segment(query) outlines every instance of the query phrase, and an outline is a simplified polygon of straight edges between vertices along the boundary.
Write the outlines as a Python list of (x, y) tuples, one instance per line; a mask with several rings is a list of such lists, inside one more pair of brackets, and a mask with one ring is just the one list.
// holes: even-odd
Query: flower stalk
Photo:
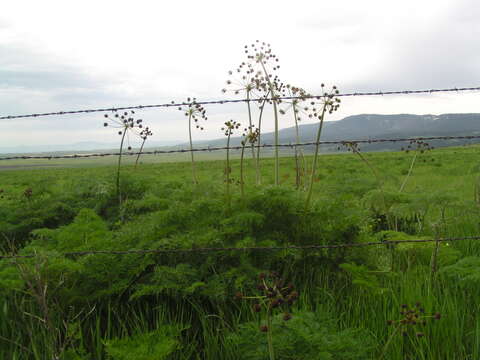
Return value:
[[(312, 195), (313, 185), (315, 179), (321, 136), (325, 117), (327, 110), (330, 115), (335, 111), (337, 111), (340, 103), (340, 98), (334, 98), (335, 95), (340, 93), (334, 85), (330, 93), (324, 93), (321, 109), (320, 115), (319, 116), (315, 107), (312, 108), (313, 116), (319, 118), (319, 125), (317, 133), (315, 149), (311, 175), (308, 190), (307, 196), (305, 204), (305, 210), (308, 210), (310, 205)], [(312, 100), (312, 106), (314, 106), (314, 102)], [(324, 87), (324, 84), (321, 84), (322, 88)]]

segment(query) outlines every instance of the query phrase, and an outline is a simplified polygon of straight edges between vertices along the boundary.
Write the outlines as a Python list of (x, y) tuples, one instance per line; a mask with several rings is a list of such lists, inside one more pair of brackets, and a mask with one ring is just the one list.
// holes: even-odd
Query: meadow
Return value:
[[(196, 158), (197, 183), (193, 183), (188, 154), (175, 157), (145, 157), (137, 168), (128, 158), (120, 168), (120, 202), (116, 187), (116, 158), (3, 162), (0, 177), (0, 242), (4, 255), (35, 255), (31, 258), (5, 258), (0, 261), (0, 359), (412, 359), (480, 359), (480, 319), (478, 302), (480, 271), (480, 240), (468, 240), (318, 249), (199, 251), (115, 254), (108, 251), (156, 249), (238, 248), (357, 244), (392, 240), (433, 239), (479, 235), (479, 146), (469, 146), (425, 151), (327, 154), (319, 157), (309, 206), (305, 206), (313, 156), (305, 156), (305, 170), (297, 174), (295, 157), (280, 156), (277, 186), (274, 158), (260, 158), (260, 185), (251, 156), (245, 156), (243, 194), (240, 185), (240, 160), (235, 155), (227, 168), (224, 160), (212, 160), (218, 153)], [(81, 254), (93, 250), (107, 253)]]

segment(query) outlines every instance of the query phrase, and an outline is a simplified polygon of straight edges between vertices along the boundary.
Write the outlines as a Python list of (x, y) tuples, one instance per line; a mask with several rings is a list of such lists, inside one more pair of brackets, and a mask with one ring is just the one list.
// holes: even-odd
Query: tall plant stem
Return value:
[[(252, 131), (252, 117), (251, 113), (250, 96), (250, 90), (247, 90), (247, 104), (248, 108), (249, 124), (249, 131)], [(251, 142), (252, 159), (255, 159), (255, 153), (254, 144), (252, 143)]]
[(380, 176), (374, 166), (372, 166), (370, 162), (360, 153), (361, 152), (353, 148), (353, 152), (359, 156), (360, 158), (370, 169), (374, 175), (376, 179), (380, 189), (383, 195), (383, 183), (381, 180)]
[(262, 60), (260, 62), (267, 80), (272, 100), (274, 112), (274, 120), (275, 128), (274, 133), (275, 155), (275, 164), (274, 168), (275, 168), (274, 174), (275, 184), (277, 187), (279, 184), (279, 146), (278, 148), (279, 143), (278, 130), (279, 132), (278, 125), (278, 112), (274, 89), (268, 73)]
[(119, 200), (119, 205), (121, 205), (121, 201), (120, 184), (120, 170), (122, 155), (123, 145), (127, 129), (125, 128), (123, 132), (123, 133), (120, 146), (118, 162), (117, 171), (116, 184), (116, 188), (117, 196)]
[(326, 102), (323, 106), (319, 125), (317, 134), (315, 151), (314, 156), (310, 181), (305, 205), (305, 210), (308, 210), (310, 204), (316, 171), (320, 143), (320, 139), (325, 115), (327, 105)]
[(382, 180), (378, 172), (375, 168), (361, 153), (358, 149), (352, 147), (352, 151), (356, 154), (358, 155), (362, 162), (364, 162), (374, 175), (376, 179), (382, 196), (383, 206), (386, 218), (387, 218), (387, 223), (390, 228), (393, 228), (393, 224), (391, 222), (388, 215), (388, 211), (385, 194)]
[(226, 167), (225, 171), (226, 175), (226, 188), (227, 206), (229, 210), (231, 206), (230, 193), (230, 170), (229, 157), (230, 137), (230, 133), (229, 133), (227, 138), (226, 157)]
[(399, 330), (400, 326), (397, 326), (394, 331), (390, 336), (387, 341), (379, 358), (380, 360), (383, 359), (389, 346), (391, 342), (398, 330)]
[[(243, 200), (244, 194), (244, 174), (243, 170), (244, 156), (245, 145), (247, 144), (243, 143), (242, 146), (240, 162), (240, 182), (241, 196)], [(252, 145), (253, 147), (253, 142)]]
[(262, 103), (261, 105), (258, 123), (258, 143), (256, 161), (256, 184), (259, 185), (261, 184), (260, 163), (261, 135), (261, 127), (262, 123), (263, 111), (265, 106), (266, 100), (269, 96), (270, 92), (268, 91), (264, 98)]
[(431, 284), (433, 287), (433, 284), (438, 267), (437, 263), (438, 261), (438, 255), (440, 247), (440, 233), (438, 227), (435, 227), (435, 241), (436, 239), (434, 250), (433, 248), (431, 259), (431, 273), (430, 278)]
[(364, 157), (358, 149), (352, 147), (352, 151), (356, 154), (358, 155), (362, 162), (364, 162), (374, 175), (377, 181), (382, 198), (383, 206), (385, 214), (387, 220), (387, 224), (391, 229), (395, 227), (390, 218), (389, 218), (387, 205), (386, 200), (385, 192), (383, 186), (383, 182), (380, 176), (380, 175), (373, 165)]
[(414, 165), (417, 158), (418, 152), (418, 150), (417, 150), (411, 162), (409, 170), (399, 190), (399, 192), (402, 192), (413, 170)]
[(191, 156), (192, 172), (192, 176), (193, 182), (194, 184), (198, 184), (198, 182), (196, 177), (195, 166), (193, 150), (192, 134), (191, 127), (191, 120), (192, 116), (193, 115), (189, 114), (189, 136), (190, 152)]
[(299, 159), (297, 149), (295, 145), (295, 151), (294, 155), (295, 161), (296, 181), (296, 189), (298, 190), (300, 187), (301, 183), (300, 174), (300, 170)]
[(137, 167), (140, 156), (142, 153), (143, 149), (146, 139), (147, 138), (144, 138), (138, 154), (135, 162), (135, 170)]
[(268, 310), (267, 319), (267, 327), (268, 325), (267, 332), (267, 338), (269, 355), (269, 359), (271, 360), (275, 360), (274, 347), (273, 348), (272, 321), (271, 316), (270, 309)]
[[(301, 178), (302, 172), (305, 173), (305, 163), (304, 165), (305, 160), (304, 158), (302, 149), (298, 149), (298, 145), (295, 145), (295, 152), (296, 174), (296, 185), (297, 189), (299, 189), (301, 185)], [(296, 144), (300, 143), (299, 129), (298, 124), (298, 119), (296, 105), (297, 104), (293, 103), (293, 108), (295, 124), (296, 134)], [(302, 169), (300, 169), (300, 159), (301, 157)]]

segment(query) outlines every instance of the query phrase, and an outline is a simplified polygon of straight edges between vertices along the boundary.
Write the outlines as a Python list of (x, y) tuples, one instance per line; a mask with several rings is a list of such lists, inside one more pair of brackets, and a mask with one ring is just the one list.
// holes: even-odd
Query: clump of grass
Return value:
[[(206, 115), (206, 111), (204, 107), (196, 102), (196, 98), (187, 98), (187, 103), (184, 103), (183, 108), (182, 106), (178, 107), (178, 110), (183, 111), (185, 115), (188, 119), (189, 141), (191, 158), (192, 178), (194, 184), (198, 184), (198, 180), (196, 174), (194, 156), (193, 150), (192, 131), (192, 120), (194, 124), (195, 122), (195, 127), (200, 130), (204, 130), (204, 127), (200, 125), (200, 121), (202, 120), (206, 121), (208, 119)], [(176, 103), (173, 100), (172, 103)]]
[[(115, 114), (111, 117), (107, 114), (104, 115), (105, 118), (110, 120), (112, 124), (107, 123), (109, 122), (104, 122), (104, 127), (108, 126), (119, 129), (117, 134), (121, 136), (117, 168), (116, 181), (116, 193), (119, 201), (119, 205), (121, 205), (122, 199), (120, 189), (120, 173), (121, 163), (125, 138), (128, 137), (128, 133), (144, 126), (142, 125), (143, 119), (134, 119), (135, 112), (133, 110), (129, 112), (124, 112), (123, 114), (119, 114), (116, 109), (112, 112)], [(130, 144), (126, 149), (131, 150)]]

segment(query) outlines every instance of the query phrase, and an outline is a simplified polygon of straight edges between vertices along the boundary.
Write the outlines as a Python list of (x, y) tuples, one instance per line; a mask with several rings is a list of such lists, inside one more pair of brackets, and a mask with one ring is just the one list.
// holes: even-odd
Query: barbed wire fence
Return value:
[[(298, 143), (278, 144), (279, 145), (271, 144), (253, 145), (254, 148), (272, 148), (277, 147), (294, 148), (298, 146), (310, 146), (318, 144), (323, 145), (336, 145), (359, 144), (369, 144), (389, 142), (404, 142), (423, 141), (440, 140), (471, 139), (480, 139), (480, 135), (473, 135), (471, 136), (441, 136), (423, 137), (401, 138), (354, 140), (339, 140), (331, 141), (309, 142)], [(136, 152), (128, 151), (121, 154), (122, 156), (147, 155), (170, 154), (175, 153), (198, 152), (207, 152), (223, 150), (241, 150), (243, 146), (227, 146), (223, 147), (214, 147), (185, 149), (159, 150)], [(110, 153), (109, 151), (104, 153), (81, 154), (59, 155), (17, 156), (1, 157), (0, 160), (45, 159), (51, 160), (54, 159), (68, 159), (113, 156), (120, 156), (119, 152)]]
[[(188, 102), (171, 102), (169, 103), (142, 105), (115, 107), (74, 110), (70, 110), (42, 113), (35, 113), (20, 115), (16, 115), (0, 116), (0, 120), (5, 120), (36, 117), (54, 116), (85, 113), (105, 112), (131, 110), (136, 110), (156, 108), (163, 108), (183, 106), (188, 105)], [(437, 89), (411, 90), (388, 91), (366, 92), (355, 92), (335, 94), (335, 97), (375, 96), (396, 95), (432, 94), (446, 92), (457, 92), (476, 91), (480, 90), (480, 86), (475, 87), (460, 87)], [(326, 95), (303, 95), (301, 96), (282, 96), (266, 98), (238, 99), (229, 99), (205, 101), (195, 101), (195, 104), (202, 105), (213, 105), (217, 104), (221, 105), (230, 103), (257, 102), (280, 100), (307, 99), (321, 99)]]
[[(400, 244), (437, 243), (443, 242), (447, 243), (465, 240), (480, 240), (480, 236), (471, 236), (469, 237), (462, 237), (431, 239), (390, 240), (374, 242), (336, 244), (324, 245), (310, 245), (298, 246), (292, 245), (268, 247), (209, 247), (187, 248), (169, 248), (147, 249), (113, 250), (93, 250), (70, 252), (60, 253), (56, 256), (74, 257), (79, 256), (104, 254), (117, 255), (152, 254), (193, 253), (207, 253), (230, 252), (267, 251), (306, 250), (316, 251), (317, 250), (347, 248), (357, 248), (375, 246), (391, 246)], [(9, 255), (0, 255), (0, 259), (16, 259), (41, 257), (41, 254), (16, 255), (11, 254)]]
[[(92, 250), (60, 253), (55, 256), (72, 257), (90, 255), (108, 254), (112, 255), (193, 253), (243, 252), (254, 251), (282, 251), (291, 250), (314, 251), (329, 249), (370, 247), (371, 246), (394, 246), (399, 244), (439, 243), (445, 243), (469, 240), (480, 240), (480, 236), (461, 237), (432, 239), (390, 240), (372, 242), (297, 246), (293, 245), (266, 247), (214, 247), (180, 248), (139, 249), (119, 250)], [(257, 148), (290, 147), (317, 145), (333, 145), (366, 144), (390, 142), (402, 142), (461, 139), (466, 140), (480, 139), (480, 135), (473, 135), (469, 136), (440, 136), (420, 137), (365, 139), (353, 140), (349, 139), (329, 141), (310, 142), (281, 144), (269, 144), (253, 145)], [(25, 118), (66, 115), (88, 113), (175, 107), (192, 104), (187, 102), (169, 103), (118, 107), (59, 111), (55, 112), (0, 116), (0, 120), (8, 120)], [(340, 93), (334, 97), (371, 96), (398, 95), (429, 94), (447, 92), (479, 91), (480, 87), (469, 87), (417, 90)], [(290, 96), (254, 99), (232, 99), (205, 101), (195, 101), (194, 104), (207, 105), (248, 102), (256, 102), (301, 99), (321, 99), (326, 95), (303, 95), (301, 96)], [(110, 156), (119, 156), (120, 152), (106, 153), (25, 156), (16, 156), (0, 157), (0, 160), (53, 159), (73, 159)], [(228, 147), (215, 147), (184, 149), (162, 150), (135, 152), (124, 152), (120, 155), (150, 155), (224, 150), (241, 150), (244, 146), (230, 146)], [(0, 259), (26, 259), (39, 257), (45, 255), (36, 253), (21, 255), (11, 253), (0, 255)]]

